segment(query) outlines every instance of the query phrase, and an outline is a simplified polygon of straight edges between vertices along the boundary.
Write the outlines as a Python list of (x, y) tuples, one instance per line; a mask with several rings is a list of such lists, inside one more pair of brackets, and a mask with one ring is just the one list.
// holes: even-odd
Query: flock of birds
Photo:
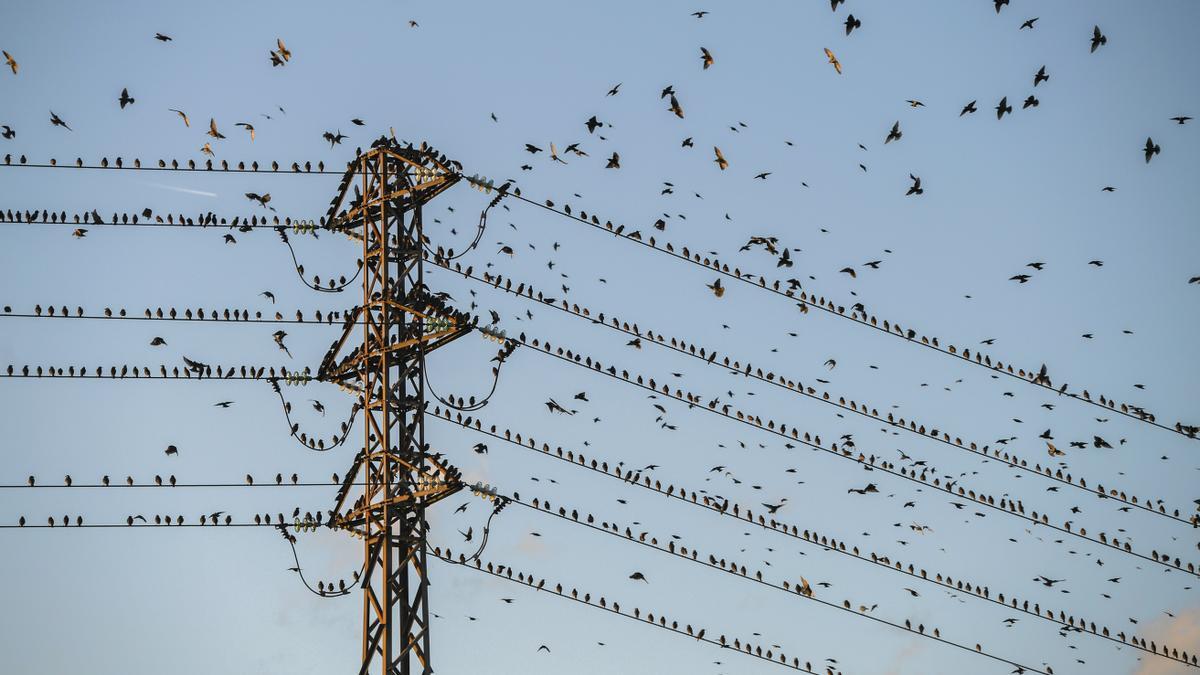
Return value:
[[(1023, 97), (1017, 96), (1010, 102), (1008, 95), (1000, 96), (992, 108), (998, 121), (1015, 113), (1019, 101), (1019, 110), (1029, 110), (1041, 106), (1037, 94), (1040, 86), (1051, 81), (1051, 72), (1045, 64), (1030, 76), (1031, 88)], [(517, 153), (523, 152), (535, 159), (540, 153), (553, 165), (567, 165), (569, 159), (590, 157), (583, 140), (563, 144), (561, 152), (558, 143), (527, 142)], [(795, 264), (793, 253), (801, 249), (782, 244), (777, 236), (753, 235), (739, 251), (745, 253), (760, 250), (773, 257), (776, 268), (792, 268)], [(715, 500), (729, 502), (720, 492), (745, 489), (762, 490), (762, 486), (743, 479), (724, 465), (713, 466), (706, 481), (718, 481), (722, 487), (699, 491)], [(570, 402), (567, 406), (550, 396), (543, 404), (547, 414), (574, 417), (592, 402), (585, 390), (574, 394), (560, 395), (561, 400)], [(204, 134), (206, 138), (197, 151), (208, 157), (215, 157), (220, 146), (219, 142), (227, 139), (215, 117), (211, 117)], [(687, 113), (681, 100), (683, 94), (672, 85), (666, 85), (659, 93), (659, 101), (665, 102), (667, 112), (679, 119), (684, 119)], [(1063, 446), (1072, 450), (1089, 448), (1111, 450), (1115, 446), (1098, 433), (1087, 433), (1081, 438), (1072, 438)], [(267, 54), (271, 68), (285, 67), (292, 63), (293, 53), (280, 38)], [(668, 419), (668, 409), (659, 401), (653, 400), (649, 403), (655, 424), (668, 431), (678, 430), (677, 423)], [(599, 119), (599, 115), (592, 115), (582, 124), (589, 136), (606, 142), (605, 129), (613, 127), (611, 123)], [(293, 522), (301, 517), (300, 507), (295, 507), (291, 518), (285, 518), (281, 511), (273, 518), (270, 513), (254, 515), (255, 524), (282, 525)], [(1108, 36), (1095, 24), (1088, 39), (1081, 37), (1081, 50), (1086, 44), (1092, 54), (1108, 45)], [(882, 135), (882, 146), (904, 142), (904, 129), (901, 120), (895, 119)], [(1048, 428), (1037, 438), (1046, 445), (1048, 455), (1055, 460), (1068, 455), (1055, 444), (1056, 437), (1053, 429)], [(698, 66), (703, 72), (716, 67), (718, 62), (715, 50), (699, 45), (697, 54)], [(1031, 271), (1014, 274), (1009, 280), (1021, 284), (1032, 282), (1036, 273), (1045, 269), (1047, 263), (1033, 260), (1025, 266)], [(884, 264), (884, 260), (871, 260), (861, 264), (842, 268), (837, 272), (856, 279), (860, 271), (877, 270)], [(919, 197), (926, 193), (922, 177), (910, 171), (904, 195), (908, 197)], [(873, 481), (865, 484), (848, 487), (845, 493), (867, 498), (881, 494), (880, 486)], [(1139, 151), (1147, 165), (1163, 151), (1161, 145), (1149, 136)], [(864, 18), (848, 12), (842, 24), (846, 38), (863, 29)], [(772, 517), (788, 507), (788, 498), (782, 495), (770, 500), (758, 502)], [(198, 516), (200, 524), (234, 523), (233, 517), (222, 510)], [(289, 359), (294, 357), (287, 343), (288, 333), (278, 329), (270, 336), (275, 347)], [(901, 462), (908, 462), (905, 468), (936, 473), (936, 468), (899, 450)], [(338, 129), (322, 131), (321, 137), (333, 150), (349, 137)], [(837, 75), (845, 75), (849, 71), (831, 48), (824, 48), (824, 56)], [(720, 171), (726, 171), (732, 165), (720, 147), (713, 144), (711, 162)], [(264, 209), (274, 210), (269, 193), (246, 192), (246, 199)], [(138, 100), (125, 86), (114, 100), (121, 111), (137, 104)], [(182, 356), (184, 363), (183, 373), (193, 372), (202, 375), (212, 370), (207, 364)], [(605, 170), (621, 170), (621, 154), (615, 150), (610, 153), (606, 152), (601, 159)], [(68, 121), (53, 111), (49, 111), (49, 125), (70, 132), (76, 131)], [(727, 288), (720, 277), (705, 285), (709, 293), (719, 299), (725, 296)], [(83, 524), (82, 516), (56, 518), (52, 515), (47, 521), (50, 526), (74, 524), (78, 526)], [(320, 585), (320, 594), (343, 594), (347, 592), (346, 581), (338, 581), (336, 592), (334, 583)], [(520, 249), (512, 244), (497, 241), (497, 254), (516, 258)], [(962, 106), (958, 114), (959, 118), (980, 112), (980, 99), (974, 99)], [(641, 570), (630, 570), (627, 578), (633, 583), (651, 584), (650, 575)], [(184, 516), (153, 515), (155, 524), (185, 524)], [(20, 63), (7, 51), (3, 51), (4, 62), (14, 77), (20, 73)], [(250, 122), (240, 121), (233, 125), (242, 129), (251, 143), (255, 140), (258, 129)], [(1031, 580), (1047, 588), (1053, 588), (1066, 580), (1043, 575)], [(658, 464), (648, 464), (640, 469), (629, 470), (635, 481), (660, 468)], [(918, 535), (932, 534), (933, 530), (928, 524), (913, 522), (905, 527)], [(464, 543), (471, 543), (479, 536), (473, 525), (458, 530)], [(174, 114), (186, 128), (191, 129), (191, 120), (185, 110), (170, 108), (165, 112)], [(174, 474), (164, 477), (156, 475), (153, 480), (156, 486), (174, 486), (178, 483)], [(0, 123), (0, 135), (8, 141), (17, 138), (17, 130), (9, 125)], [(165, 348), (170, 346), (165, 338), (155, 334), (147, 340), (150, 347)], [(1177, 125), (1185, 125), (1193, 119), (1187, 115), (1164, 116), (1164, 118)], [(1037, 16), (1023, 20), (1017, 30), (1036, 30)], [(306, 523), (322, 523), (323, 514), (319, 512), (302, 514)], [(139, 522), (149, 524), (149, 519), (142, 514), (128, 516), (125, 523), (130, 526)], [(622, 95), (622, 83), (617, 83), (604, 93), (604, 98)], [(310, 399), (312, 410), (321, 416), (325, 415), (325, 405), (318, 400)], [(680, 147), (686, 150), (695, 148), (697, 143), (693, 136), (681, 139)], [(164, 44), (174, 42), (173, 36), (157, 32), (152, 39)], [(470, 449), (481, 456), (488, 453), (487, 443), (479, 442)], [(922, 101), (916, 98), (905, 101), (913, 111), (926, 107)], [(1009, 0), (993, 0), (995, 12), (999, 15), (1009, 3)], [(654, 227), (661, 231), (667, 229), (669, 215), (655, 221)], [(163, 452), (168, 457), (179, 457), (179, 450), (176, 445), (169, 445)], [(77, 239), (84, 239), (89, 231), (85, 228), (77, 227), (71, 234)], [(212, 405), (222, 409), (229, 409), (236, 402), (222, 399)], [(773, 172), (764, 170), (754, 174), (753, 179), (767, 181)], [(264, 290), (258, 294), (273, 305), (276, 297), (272, 291)], [(711, 12), (701, 10), (690, 13), (696, 21), (704, 20)], [(828, 673), (837, 672), (837, 661), (829, 658), (825, 668)], [(804, 580), (802, 590), (797, 586), (798, 591), (811, 596), (814, 592), (808, 581)], [(661, 190), (663, 195), (673, 194), (676, 186), (668, 181)], [(535, 167), (532, 159), (519, 165), (520, 171), (532, 171)], [(851, 434), (841, 438), (844, 447), (853, 448), (855, 443)], [(324, 320), (329, 323), (342, 318), (342, 313), (329, 312)], [(627, 346), (634, 349), (642, 349), (641, 337), (628, 341)], [(837, 368), (837, 359), (829, 358), (822, 365), (831, 371)], [(499, 325), (503, 317), (495, 310), (490, 310), (493, 325)], [(998, 439), (996, 444), (1005, 445), (1019, 440), (1015, 436)], [(831, 10), (836, 13), (846, 0), (831, 0)], [(533, 314), (527, 311), (524, 316), (517, 315), (512, 318), (519, 322), (533, 319)], [(223, 238), (228, 245), (238, 243), (232, 233), (224, 233)], [(275, 485), (283, 485), (289, 480), (280, 472), (274, 479)], [(1104, 266), (1104, 260), (1093, 259), (1086, 264), (1097, 269)], [(551, 654), (549, 645), (539, 644), (534, 652)], [(348, 123), (359, 128), (366, 124), (361, 118), (352, 118)], [(747, 127), (746, 123), (739, 122), (729, 127), (734, 133)], [(562, 273), (562, 294), (567, 295), (570, 289), (566, 284), (567, 275)], [(1118, 448), (1126, 443), (1126, 439), (1109, 435)], [(914, 597), (920, 597), (920, 592), (904, 586), (902, 590)], [(915, 508), (919, 505), (914, 500), (904, 502), (902, 509)], [(92, 212), (93, 222), (99, 224), (105, 222), (98, 213)], [(874, 611), (877, 605), (865, 606), (859, 608), (865, 614)], [(455, 513), (465, 513), (468, 509), (469, 501), (458, 507)], [(583, 415), (594, 424), (602, 421), (599, 416)], [(1070, 510), (1074, 514), (1084, 513), (1083, 506), (1076, 505)], [(755, 442), (738, 439), (738, 443), (745, 449)], [(476, 293), (472, 291), (471, 309), (478, 307)], [(253, 475), (247, 474), (245, 478), (246, 485), (255, 485)], [(1189, 284), (1200, 284), (1200, 274), (1187, 280)], [(63, 482), (68, 487), (73, 486), (72, 476), (66, 475)], [(1019, 620), (1011, 617), (1004, 620), (1005, 626), (1011, 626)], [(35, 476), (29, 476), (27, 483), (31, 488), (37, 485)], [(300, 479), (294, 472), (290, 478), (290, 484), (297, 485)], [(128, 487), (136, 484), (133, 477), (127, 476), (124, 482)], [(1116, 190), (1115, 186), (1105, 185), (1100, 190), (1110, 193)], [(108, 487), (112, 482), (106, 474), (101, 480), (103, 486)], [(557, 262), (550, 258), (547, 262), (548, 269), (553, 270)], [(507, 606), (514, 603), (514, 598), (500, 598)], [(1122, 581), (1120, 576), (1108, 579), (1113, 585)], [(816, 586), (828, 588), (832, 583), (821, 581)], [(491, 113), (491, 121), (499, 125), (497, 114)], [(729, 400), (736, 396), (732, 389), (726, 392)], [(1095, 418), (1098, 424), (1107, 423), (1107, 418)], [(557, 252), (560, 244), (555, 240), (551, 248)], [(335, 473), (332, 478), (333, 485), (341, 482)], [(1101, 567), (1105, 564), (1098, 556), (1094, 562)], [(61, 309), (61, 316), (69, 316), (67, 307)], [(35, 314), (42, 316), (42, 307), (38, 304)], [(113, 317), (112, 309), (105, 309), (105, 316)], [(1054, 403), (1041, 406), (1049, 410), (1054, 410)], [(858, 166), (864, 173), (869, 169), (864, 163)], [(271, 120), (273, 114), (261, 113), (262, 117)], [(170, 318), (176, 317), (176, 310), (169, 309)], [(23, 527), (26, 523), (25, 516), (21, 516), (19, 522)], [(50, 306), (48, 316), (54, 316), (55, 309)], [(409, 27), (416, 28), (418, 23), (410, 20)], [(1139, 383), (1133, 386), (1143, 390), (1146, 385)], [(1082, 336), (1091, 340), (1095, 335), (1088, 333)], [(148, 209), (143, 215), (147, 219), (152, 216)], [(800, 281), (793, 278), (794, 287), (799, 287)], [(287, 114), (283, 107), (277, 107), (279, 113)], [(227, 320), (231, 314), (226, 308), (224, 316)], [(796, 468), (788, 468), (787, 473), (796, 473)], [(924, 625), (920, 623), (920, 633), (925, 634)], [(234, 309), (234, 319), (238, 319), (239, 311)], [(83, 316), (82, 308), (78, 308), (77, 316)], [(11, 307), (4, 307), (5, 314), (11, 312)], [(984, 340), (982, 344), (991, 344), (994, 340)], [(151, 311), (146, 309), (146, 318), (151, 317)], [(159, 308), (158, 317), (163, 318), (163, 311)], [(322, 317), (318, 312), (316, 320), (322, 322)], [(539, 481), (539, 477), (531, 476), (531, 481)], [(200, 309), (199, 317), (204, 319), (204, 312)], [(704, 636), (704, 630), (699, 630), (700, 639)], [(120, 316), (124, 316), (126, 311), (120, 309)], [(955, 504), (955, 508), (962, 509), (963, 505)], [(14, 221), (11, 212), (7, 220)], [(298, 565), (292, 571), (301, 572)], [(1112, 598), (1106, 593), (1101, 593), (1105, 598)], [(1024, 672), (1019, 666), (1014, 672)], [(722, 329), (729, 330), (729, 325), (723, 325)], [(262, 312), (257, 312), (255, 316), (261, 318)], [(758, 447), (765, 448), (764, 444), (758, 442)], [(248, 318), (250, 313), (240, 310)], [(690, 624), (687, 633), (693, 633)], [(1196, 502), (1200, 511), (1200, 498)], [(476, 617), (466, 617), (474, 622)], [(858, 144), (865, 151), (867, 146)], [(984, 108), (992, 104), (984, 102)], [(602, 277), (599, 283), (607, 283)], [(343, 424), (343, 434), (347, 431)]]

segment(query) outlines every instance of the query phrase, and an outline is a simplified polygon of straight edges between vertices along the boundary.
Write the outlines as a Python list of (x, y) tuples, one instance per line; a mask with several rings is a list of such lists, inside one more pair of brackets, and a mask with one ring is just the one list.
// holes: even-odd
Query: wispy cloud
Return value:
[[(1185, 648), (1192, 653), (1200, 643), (1200, 607), (1184, 610), (1173, 618), (1164, 617), (1150, 625), (1146, 632), (1146, 637), (1154, 641), (1159, 645), (1166, 645), (1173, 648)], [(1190, 670), (1187, 666), (1158, 657), (1142, 655), (1140, 665), (1133, 675), (1174, 675)]]
[(216, 193), (193, 189), (155, 183), (143, 183), (146, 185), (163, 189), (190, 194), (208, 197), (218, 197)]

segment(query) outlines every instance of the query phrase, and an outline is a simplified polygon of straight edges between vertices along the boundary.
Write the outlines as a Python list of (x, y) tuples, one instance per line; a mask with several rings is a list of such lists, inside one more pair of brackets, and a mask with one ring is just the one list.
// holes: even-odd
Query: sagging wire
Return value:
[[(343, 597), (352, 593), (354, 588), (346, 587), (344, 579), (339, 579), (338, 590), (333, 592), (333, 582), (330, 583), (326, 591), (324, 581), (318, 581), (318, 588), (314, 589), (304, 576), (303, 569), (299, 561), (296, 546), (297, 537), (287, 531), (287, 525), (275, 525), (276, 528), (290, 545), (296, 566), (289, 571), (295, 571), (307, 590), (315, 595), (325, 598)], [(365, 570), (366, 562), (361, 568), (353, 573), (353, 579), (356, 584), (361, 578), (361, 574)], [(302, 524), (293, 527), (298, 531), (305, 531), (307, 524)]]
[(459, 403), (455, 403), (453, 394), (448, 400), (437, 394), (433, 387), (431, 380), (427, 374), (425, 383), (427, 391), (437, 400), (447, 407), (466, 412), (476, 411), (486, 406), (497, 389), (501, 369), (518, 345), (515, 341), (505, 339), (503, 346), (492, 360), (497, 362), (497, 366), (492, 367), (493, 381), (490, 390), (482, 399), (478, 400), (474, 397), (469, 398), (469, 403), (464, 405), (462, 396), (458, 397)]
[[(443, 250), (440, 246), (435, 250), (422, 240), (422, 244), (426, 251), (440, 260), (448, 262), (458, 259), (475, 249), (480, 243), (487, 227), (487, 220), (490, 209), (496, 206), (507, 195), (508, 183), (501, 187), (499, 192), (481, 212), (475, 237), (465, 250), (455, 254), (453, 249)], [(478, 182), (471, 180), (471, 185), (478, 187)]]
[(460, 557), (458, 561), (447, 560), (449, 564), (464, 565), (479, 559), (487, 544), (490, 533), (490, 529), (493, 518), (497, 515), (512, 502), (512, 498), (500, 494), (491, 486), (477, 484), (469, 487), (473, 493), (485, 499), (494, 501), (495, 505), (483, 528), (479, 547), (473, 554), (464, 558)]
[[(299, 430), (299, 424), (293, 422), (290, 415), (292, 405), (285, 399), (280, 386), (280, 378), (273, 378), (269, 381), (273, 390), (279, 397), (289, 428), (289, 435), (311, 450), (322, 452), (332, 450), (342, 445), (348, 438), (362, 405), (357, 399), (352, 405), (348, 419), (340, 425), (341, 437), (333, 436), (330, 445), (326, 446), (324, 439), (313, 440)], [(282, 378), (286, 384), (304, 385), (311, 380), (299, 380), (295, 378)]]
[[(341, 276), (336, 286), (332, 279), (328, 279), (328, 287), (321, 287), (319, 276), (315, 276), (312, 284), (304, 277), (304, 267), (298, 261), (296, 254), (287, 234), (287, 228), (280, 226), (274, 228), (289, 250), (296, 271), (303, 284), (312, 290), (325, 293), (338, 293), (342, 291), (356, 280), (364, 267), (363, 262), (359, 259), (357, 269), (354, 275), (348, 280)], [(310, 231), (313, 236), (317, 236), (315, 231)]]

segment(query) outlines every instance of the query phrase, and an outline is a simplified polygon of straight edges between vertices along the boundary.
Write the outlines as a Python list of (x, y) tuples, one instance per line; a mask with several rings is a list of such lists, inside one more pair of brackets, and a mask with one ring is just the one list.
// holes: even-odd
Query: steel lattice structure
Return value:
[[(362, 659), (359, 674), (403, 675), (431, 672), (425, 508), (463, 488), (458, 471), (429, 452), (424, 440), (425, 354), (472, 330), (466, 316), (444, 307), (425, 287), (423, 275), (421, 206), (459, 180), (446, 158), (426, 148), (401, 147), (383, 138), (350, 164), (326, 218), (345, 234), (362, 240), (362, 305), (349, 316), (343, 334), (322, 360), (318, 378), (357, 392), (364, 414), (364, 444), (345, 477), (333, 510), (338, 525), (364, 540)], [(362, 344), (339, 360), (338, 355), (361, 323)], [(346, 503), (353, 484), (363, 484), (363, 491), (348, 509)]]

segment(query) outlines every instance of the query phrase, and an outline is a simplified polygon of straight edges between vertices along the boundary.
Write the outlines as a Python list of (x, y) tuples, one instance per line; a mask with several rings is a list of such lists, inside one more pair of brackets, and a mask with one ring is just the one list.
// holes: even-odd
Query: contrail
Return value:
[(146, 185), (174, 191), (197, 195), (209, 197), (218, 197), (216, 193), (167, 185), (154, 183), (143, 183)]

